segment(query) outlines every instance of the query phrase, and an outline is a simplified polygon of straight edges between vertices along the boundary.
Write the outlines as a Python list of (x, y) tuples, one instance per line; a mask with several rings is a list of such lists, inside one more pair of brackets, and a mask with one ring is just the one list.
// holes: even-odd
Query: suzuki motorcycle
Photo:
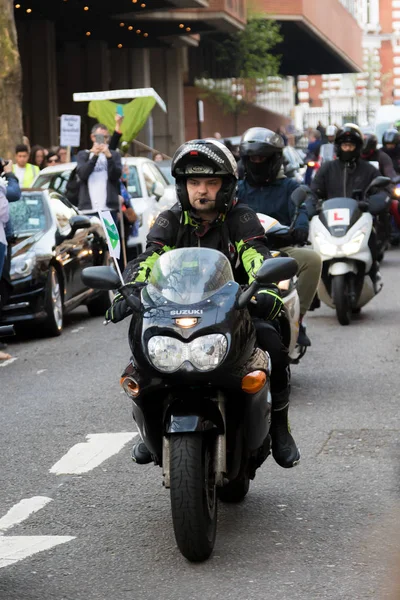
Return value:
[(388, 199), (383, 195), (372, 196), (370, 191), (374, 188), (385, 188), (390, 182), (390, 178), (379, 176), (372, 181), (366, 192), (364, 200), (357, 200), (353, 198), (334, 198), (323, 202), (318, 214), (312, 218), (310, 229), (310, 240), (314, 249), (320, 253), (323, 263), (322, 273), (318, 291), (319, 298), (328, 306), (335, 309), (339, 323), (344, 326), (350, 324), (352, 313), (359, 313), (362, 307), (368, 303), (375, 295), (375, 290), (371, 279), (368, 274), (373, 262), (368, 243), (374, 223), (374, 216), (384, 211)]
[[(221, 252), (204, 248), (183, 248), (164, 253), (154, 264), (148, 284), (142, 289), (140, 299), (130, 294), (128, 285), (119, 288), (133, 314), (129, 330), (129, 341), (133, 358), (122, 374), (121, 385), (133, 404), (133, 415), (143, 440), (150, 451), (156, 464), (162, 466), (164, 486), (170, 490), (173, 525), (177, 544), (182, 554), (190, 561), (202, 561), (210, 557), (216, 537), (218, 499), (227, 502), (240, 502), (249, 491), (249, 483), (270, 453), (271, 445), (270, 435), (271, 399), (269, 380), (271, 366), (268, 354), (257, 347), (255, 329), (247, 307), (258, 287), (293, 278), (297, 270), (297, 263), (291, 258), (278, 258), (265, 261), (256, 274), (253, 282), (244, 292), (234, 280), (231, 264)], [(82, 279), (89, 287), (105, 290), (117, 289), (121, 284), (112, 267), (90, 267), (83, 271)]]

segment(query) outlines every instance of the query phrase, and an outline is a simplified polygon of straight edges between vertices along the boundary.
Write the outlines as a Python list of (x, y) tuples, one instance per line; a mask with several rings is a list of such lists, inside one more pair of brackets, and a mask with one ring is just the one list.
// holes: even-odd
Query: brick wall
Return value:
[(382, 98), (381, 100), (382, 104), (393, 104), (393, 96), (392, 94), (394, 86), (393, 75), (393, 48), (390, 40), (383, 40), (381, 46), (380, 52), (381, 68), (381, 84)]
[[(240, 135), (247, 129), (254, 126), (260, 126), (275, 129), (280, 125), (287, 125), (289, 120), (281, 115), (250, 105), (246, 114), (240, 115), (236, 127), (234, 115), (228, 114), (224, 114), (222, 109), (215, 101), (203, 98), (204, 106), (204, 113), (205, 121), (202, 125), (202, 137), (212, 136), (216, 132), (221, 133), (222, 137), (230, 137), (236, 135)], [(202, 93), (198, 88), (187, 86), (184, 90), (185, 122), (185, 140), (197, 138), (197, 98), (201, 98)]]

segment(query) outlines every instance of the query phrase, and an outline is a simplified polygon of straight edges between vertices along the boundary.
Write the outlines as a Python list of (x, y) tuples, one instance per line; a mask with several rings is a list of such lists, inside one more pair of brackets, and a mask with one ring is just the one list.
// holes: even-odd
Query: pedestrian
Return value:
[(47, 165), (45, 166), (54, 166), (61, 163), (62, 162), (58, 153), (50, 151), (47, 156)]
[[(321, 140), (321, 134), (319, 130), (313, 130), (310, 134), (309, 138), (309, 142), (307, 150), (306, 163), (311, 162), (315, 162), (319, 159), (320, 148), (322, 143)], [(307, 166), (304, 183), (308, 186), (311, 182), (314, 170), (314, 166)]]
[(60, 146), (57, 151), (57, 154), (60, 160), (59, 161), (59, 162), (64, 164), (68, 162), (68, 152), (67, 147), (63, 146)]
[(105, 125), (98, 123), (92, 127), (91, 137), (92, 145), (90, 150), (79, 151), (77, 158), (77, 167), (76, 172), (80, 180), (78, 200), (78, 207), (83, 213), (92, 214), (102, 210), (110, 210), (116, 221), (119, 208), (119, 182), (122, 172), (122, 167), (120, 155), (117, 151), (109, 149), (108, 143), (109, 139), (109, 132)]
[(18, 180), (21, 188), (30, 188), (34, 180), (39, 172), (39, 167), (28, 162), (29, 156), (28, 146), (22, 144), (16, 146), (15, 152), (16, 164), (13, 165), (12, 169)]
[(153, 161), (156, 162), (162, 162), (164, 159), (163, 154), (158, 152), (156, 152), (153, 156)]
[[(9, 208), (8, 201), (6, 197), (6, 183), (4, 179), (0, 178), (0, 280), (2, 276), (3, 266), (5, 262), (7, 251), (6, 226), (9, 220)], [(0, 360), (5, 360), (12, 357), (6, 353), (2, 351), (6, 346), (0, 342)], [(1, 307), (1, 296), (0, 298), (0, 309)]]
[(36, 165), (41, 171), (46, 165), (46, 161), (45, 150), (42, 146), (38, 145), (34, 145), (31, 150), (29, 158), (29, 163), (33, 165)]

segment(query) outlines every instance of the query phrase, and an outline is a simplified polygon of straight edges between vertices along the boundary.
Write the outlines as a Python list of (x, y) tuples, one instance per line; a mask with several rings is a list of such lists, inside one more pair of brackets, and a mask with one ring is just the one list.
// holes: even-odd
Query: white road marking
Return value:
[(4, 532), (27, 519), (32, 514), (38, 511), (52, 501), (50, 497), (36, 496), (35, 497), (24, 499), (12, 507), (5, 516), (0, 519), (0, 536), (4, 534)]
[(47, 371), (47, 369), (42, 369), (37, 371), (37, 375), (39, 375)]
[(124, 446), (138, 435), (137, 432), (123, 432), (115, 433), (90, 434), (86, 436), (88, 442), (79, 443), (74, 446), (50, 469), (50, 473), (58, 475), (67, 474), (80, 474), (85, 473), (95, 468), (110, 457), (119, 452)]
[(0, 367), (4, 367), (14, 362), (19, 358), (17, 357), (13, 357), (11, 358), (1, 362), (0, 365)]
[(70, 541), (76, 538), (72, 536), (10, 536), (6, 537), (0, 537), (0, 568), (9, 566), (32, 555)]
[(76, 328), (72, 330), (71, 329), (71, 333), (77, 333), (84, 329), (84, 326), (81, 326)]

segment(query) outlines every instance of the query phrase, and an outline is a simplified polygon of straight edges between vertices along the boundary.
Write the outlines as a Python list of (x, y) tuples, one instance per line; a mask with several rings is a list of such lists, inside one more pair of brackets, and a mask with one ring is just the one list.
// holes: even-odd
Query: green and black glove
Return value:
[(280, 313), (283, 307), (283, 302), (279, 292), (279, 287), (272, 285), (267, 287), (263, 287), (259, 289), (251, 301), (251, 314), (256, 317), (266, 320), (274, 320)]
[[(114, 323), (117, 323), (121, 321), (125, 318), (133, 313), (132, 309), (127, 303), (121, 293), (117, 293), (114, 298), (112, 303), (110, 307), (106, 312), (105, 317), (106, 321), (110, 321)], [(147, 284), (141, 283), (136, 282), (126, 283), (126, 287), (130, 288), (130, 294), (140, 295), (141, 289)]]

